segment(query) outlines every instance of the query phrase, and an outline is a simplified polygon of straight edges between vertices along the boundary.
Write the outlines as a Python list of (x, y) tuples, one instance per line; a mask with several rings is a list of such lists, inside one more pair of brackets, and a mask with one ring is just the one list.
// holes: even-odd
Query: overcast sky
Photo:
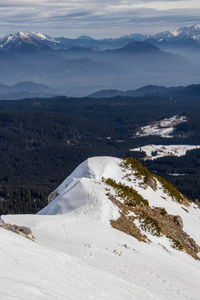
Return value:
[(59, 36), (76, 37), (80, 35), (88, 35), (99, 38), (104, 37), (115, 37), (132, 33), (155, 33), (167, 29), (174, 30), (183, 25), (200, 24), (200, 0), (106, 0), (33, 0), (27, 0), (23, 1), (17, 0), (0, 0), (0, 36), (18, 31), (37, 31), (55, 36)]

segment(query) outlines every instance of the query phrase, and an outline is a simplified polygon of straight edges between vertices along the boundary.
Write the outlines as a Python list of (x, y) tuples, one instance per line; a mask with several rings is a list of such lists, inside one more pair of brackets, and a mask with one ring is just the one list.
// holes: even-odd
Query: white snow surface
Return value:
[[(106, 178), (110, 177), (117, 181), (133, 187), (153, 206), (165, 207), (168, 212), (182, 217), (184, 224), (184, 230), (200, 244), (199, 230), (200, 226), (200, 209), (194, 204), (187, 208), (188, 213), (182, 208), (183, 206), (174, 201), (164, 192), (162, 186), (158, 182), (158, 191), (153, 191), (150, 187), (146, 189), (141, 187), (139, 181), (132, 171), (130, 182), (126, 177), (124, 171), (120, 165), (122, 161), (118, 158), (106, 157), (94, 157), (85, 161), (60, 185), (56, 191), (54, 200), (37, 215), (9, 215), (1, 217), (6, 222), (30, 227), (36, 239), (36, 243), (14, 233), (0, 228), (0, 263), (1, 267), (0, 282), (1, 299), (6, 300), (64, 299), (75, 300), (79, 299), (134, 300), (168, 300), (172, 299), (189, 300), (198, 300), (200, 292), (199, 280), (200, 272), (199, 262), (183, 252), (171, 248), (168, 238), (148, 236), (152, 242), (149, 244), (141, 242), (122, 232), (112, 228), (109, 221), (118, 218), (119, 214), (118, 209), (106, 196), (109, 187), (102, 181), (102, 177)], [(110, 192), (114, 193), (111, 187)]]
[[(176, 157), (185, 156), (188, 150), (189, 151), (196, 149), (200, 149), (200, 145), (159, 145), (149, 144), (151, 145), (146, 145), (142, 147), (130, 149), (130, 151), (134, 152), (135, 151), (141, 151), (146, 153), (146, 158), (145, 156), (144, 160), (154, 160), (162, 157), (169, 156), (178, 156)], [(156, 152), (158, 152), (154, 155), (152, 154)]]
[(136, 136), (142, 137), (145, 136), (149, 136), (153, 135), (158, 136), (165, 138), (171, 138), (173, 137), (173, 133), (177, 125), (183, 123), (187, 121), (187, 118), (184, 116), (175, 115), (175, 116), (158, 121), (149, 125), (144, 126), (140, 128), (140, 129), (136, 134)]
[(60, 44), (60, 42), (59, 42), (54, 39), (50, 37), (48, 37), (41, 33), (29, 32), (31, 33), (16, 32), (18, 33), (10, 34), (8, 35), (3, 38), (0, 38), (0, 49), (2, 49), (6, 46), (10, 44), (11, 45), (15, 45), (19, 40), (21, 41), (25, 41), (25, 42), (30, 44), (38, 41), (39, 42), (43, 42), (43, 43), (47, 42), (49, 46), (50, 45)]

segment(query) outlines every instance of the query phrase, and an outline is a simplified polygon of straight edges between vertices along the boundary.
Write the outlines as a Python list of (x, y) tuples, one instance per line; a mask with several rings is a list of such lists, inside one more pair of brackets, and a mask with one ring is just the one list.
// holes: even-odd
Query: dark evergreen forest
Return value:
[[(0, 101), (0, 214), (15, 213), (35, 213), (46, 205), (48, 196), (73, 170), (79, 164), (88, 157), (102, 155), (125, 157), (133, 155), (128, 149), (149, 144), (195, 144), (200, 145), (200, 97), (187, 95), (187, 98), (175, 99), (152, 96), (139, 98), (127, 97), (118, 97), (106, 99), (76, 98), (59, 97), (50, 99), (37, 99), (10, 101)], [(168, 157), (144, 162), (151, 171), (162, 176), (171, 182), (185, 194), (193, 199), (199, 198), (200, 188), (200, 150), (193, 150), (183, 157)], [(173, 139), (169, 139), (156, 136), (142, 137), (138, 138), (134, 135), (141, 126), (175, 115), (175, 114), (184, 115), (188, 118), (188, 122), (178, 125)], [(134, 153), (134, 157), (142, 159), (142, 153)], [(184, 176), (169, 176), (170, 173), (184, 174)]]

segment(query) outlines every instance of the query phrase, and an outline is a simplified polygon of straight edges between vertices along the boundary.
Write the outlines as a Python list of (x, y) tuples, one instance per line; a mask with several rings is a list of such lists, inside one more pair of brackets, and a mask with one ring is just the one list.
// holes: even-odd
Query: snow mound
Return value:
[(102, 181), (102, 178), (114, 177), (116, 180), (122, 178), (122, 172), (120, 166), (121, 160), (117, 158), (105, 157), (94, 157), (86, 160), (72, 172), (70, 176), (50, 195), (49, 200), (50, 202), (47, 207), (40, 211), (39, 214), (50, 215), (61, 214), (73, 212), (80, 215), (90, 214), (90, 217), (99, 218), (105, 222), (109, 222), (111, 219), (115, 219), (119, 216), (117, 208), (113, 205), (111, 201), (108, 201), (105, 191), (105, 185)]
[(158, 207), (165, 208), (168, 213), (174, 215), (179, 215), (183, 219), (184, 225), (184, 229), (195, 241), (200, 242), (199, 234), (196, 228), (198, 228), (200, 215), (196, 205), (192, 204), (184, 210), (184, 206), (171, 197), (159, 181), (155, 178), (157, 187), (154, 191), (150, 185), (143, 186), (142, 183), (143, 179), (139, 178), (135, 172), (128, 167), (124, 168), (122, 159), (111, 157), (93, 157), (88, 159), (78, 166), (49, 197), (49, 204), (37, 214), (42, 215), (47, 215), (70, 214), (77, 217), (87, 217), (96, 221), (100, 221), (109, 225), (111, 220), (117, 220), (120, 216), (119, 208), (110, 200), (109, 196), (110, 192), (118, 200), (124, 203), (124, 200), (116, 196), (116, 191), (104, 181), (109, 178), (110, 178), (117, 183), (121, 183), (132, 188), (144, 199), (146, 199), (151, 207)]

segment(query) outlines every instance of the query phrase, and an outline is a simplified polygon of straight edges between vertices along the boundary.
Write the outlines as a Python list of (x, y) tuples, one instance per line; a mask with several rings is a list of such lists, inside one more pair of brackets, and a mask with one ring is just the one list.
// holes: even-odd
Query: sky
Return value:
[(0, 0), (0, 36), (19, 31), (27, 32), (32, 31), (40, 32), (54, 36), (77, 37), (81, 35), (89, 35), (96, 38), (111, 37), (117, 37), (128, 34), (135, 33), (156, 33), (168, 29), (173, 31), (180, 27), (187, 25), (200, 24), (200, 0), (104, 0), (34, 0), (7, 0)]

